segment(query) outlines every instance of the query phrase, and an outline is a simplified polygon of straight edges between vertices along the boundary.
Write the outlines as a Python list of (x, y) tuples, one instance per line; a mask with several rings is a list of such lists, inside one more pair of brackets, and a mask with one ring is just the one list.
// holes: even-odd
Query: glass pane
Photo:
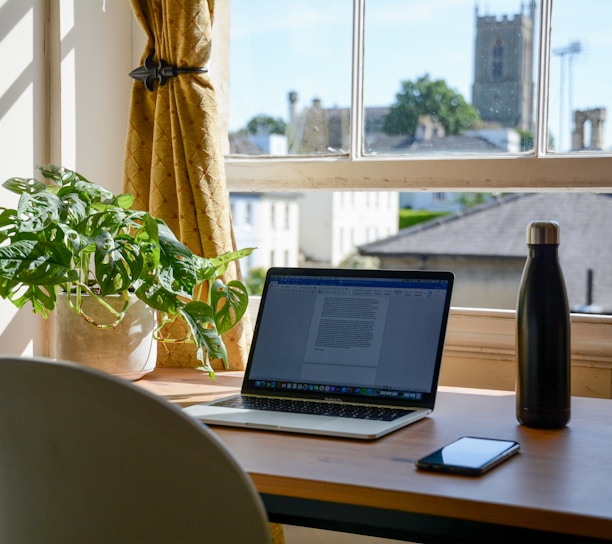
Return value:
[(591, 152), (612, 151), (612, 123), (606, 121), (606, 111), (612, 107), (612, 72), (609, 68), (612, 54), (612, 37), (610, 30), (612, 23), (612, 3), (608, 0), (555, 0), (553, 7), (551, 42), (552, 47), (549, 114), (549, 149), (560, 152)]
[(365, 152), (372, 154), (491, 154), (529, 152), (533, 150), (533, 132), (535, 124), (534, 95), (534, 60), (537, 50), (538, 12), (534, 3), (518, 0), (498, 0), (487, 3), (470, 0), (378, 0), (368, 2), (366, 12), (364, 104), (365, 108)]
[(526, 227), (533, 220), (556, 220), (562, 229), (559, 256), (565, 279), (570, 307), (575, 312), (612, 315), (612, 281), (610, 252), (601, 251), (602, 241), (612, 229), (612, 197), (604, 194), (568, 192), (528, 193), (492, 193), (432, 192), (404, 193), (356, 191), (338, 192), (315, 191), (297, 194), (278, 192), (231, 194), (235, 236), (239, 247), (258, 248), (240, 264), (251, 293), (259, 295), (265, 271), (271, 266), (336, 266), (354, 268), (384, 268), (450, 270), (457, 276), (452, 305), (464, 307), (515, 309), (520, 281), (527, 254)]
[(256, 0), (231, 0), (230, 144), (231, 153), (253, 155), (271, 154), (276, 155), (333, 154), (346, 152), (348, 145), (348, 124), (351, 93), (352, 27), (352, 0)]

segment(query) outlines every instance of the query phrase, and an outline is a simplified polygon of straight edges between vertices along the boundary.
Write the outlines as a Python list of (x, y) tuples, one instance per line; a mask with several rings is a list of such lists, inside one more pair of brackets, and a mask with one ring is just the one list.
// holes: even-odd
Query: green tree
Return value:
[(447, 135), (457, 134), (469, 128), (479, 117), (477, 110), (465, 101), (462, 95), (448, 87), (444, 80), (431, 80), (428, 73), (414, 82), (405, 80), (401, 84), (401, 90), (396, 96), (396, 101), (391, 107), (384, 120), (384, 131), (390, 135), (402, 135), (411, 136), (415, 134), (419, 117), (423, 115), (430, 115), (434, 121), (439, 121), (444, 127)]
[(281, 118), (274, 118), (268, 115), (261, 114), (252, 118), (247, 124), (247, 129), (249, 134), (256, 135), (285, 134), (286, 124)]
[(529, 151), (533, 150), (534, 146), (534, 137), (532, 131), (517, 129), (519, 133), (520, 137), (520, 151)]
[(260, 267), (258, 268), (252, 268), (248, 271), (248, 275), (246, 278), (245, 283), (248, 292), (250, 296), (257, 296), (262, 294), (266, 275), (268, 269), (264, 267)]
[(494, 197), (493, 193), (479, 193), (471, 192), (469, 193), (460, 193), (459, 201), (463, 209), (468, 208), (478, 205), (483, 204), (489, 201)]

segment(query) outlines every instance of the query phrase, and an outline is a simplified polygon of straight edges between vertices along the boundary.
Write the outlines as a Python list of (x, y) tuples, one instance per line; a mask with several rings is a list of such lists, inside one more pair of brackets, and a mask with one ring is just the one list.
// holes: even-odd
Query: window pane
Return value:
[(231, 38), (230, 139), (231, 153), (252, 155), (327, 154), (346, 152), (348, 145), (348, 124), (351, 93), (352, 31), (352, 0), (290, 0), (231, 0)]
[(533, 132), (535, 124), (534, 95), (534, 60), (537, 49), (537, 21), (539, 13), (532, 3), (518, 0), (500, 0), (485, 3), (483, 8), (472, 0), (411, 0), (375, 0), (366, 5), (364, 105), (365, 109), (365, 152), (373, 154), (489, 154), (528, 152), (533, 150)]
[[(576, 192), (516, 193), (493, 193), (431, 192), (403, 193), (356, 191), (337, 192), (315, 191), (307, 193), (270, 192), (262, 193), (232, 193), (234, 229), (238, 247), (257, 247), (248, 260), (241, 265), (252, 294), (258, 294), (253, 285), (261, 287), (261, 278), (270, 266), (336, 266), (354, 268), (382, 268), (450, 270), (457, 276), (452, 306), (509, 309), (515, 309), (521, 277), (527, 255), (526, 228), (530, 220), (557, 220), (561, 230), (560, 255), (571, 311), (612, 315), (612, 255), (602, 250), (612, 228), (612, 197), (604, 194)], [(270, 217), (275, 217), (272, 227)]]
[(557, 152), (579, 151), (612, 151), (612, 123), (606, 121), (606, 112), (612, 105), (612, 72), (609, 68), (612, 54), (612, 36), (609, 31), (612, 24), (612, 3), (608, 0), (555, 0), (553, 7), (551, 42), (552, 47), (549, 116), (549, 148)]

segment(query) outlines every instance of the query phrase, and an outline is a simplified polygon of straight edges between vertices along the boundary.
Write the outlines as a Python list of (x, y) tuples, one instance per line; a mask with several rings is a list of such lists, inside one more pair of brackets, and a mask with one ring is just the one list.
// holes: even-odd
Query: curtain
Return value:
[[(133, 12), (146, 33), (148, 41), (142, 60), (157, 66), (162, 62), (187, 72), (170, 77), (149, 82), (135, 81), (132, 87), (125, 164), (124, 191), (136, 195), (135, 206), (165, 221), (179, 239), (195, 253), (205, 257), (212, 257), (235, 248), (217, 117), (215, 95), (208, 73), (189, 71), (206, 67), (211, 54), (211, 38), (215, 0), (131, 0)], [(231, 369), (244, 369), (251, 337), (248, 314), (224, 337)], [(193, 344), (163, 344), (158, 348), (158, 366), (198, 366)], [(225, 280), (240, 279), (240, 269), (238, 263), (228, 270)], [(166, 333), (177, 338), (184, 337), (183, 324)], [(219, 370), (222, 364), (218, 360), (213, 366)]]

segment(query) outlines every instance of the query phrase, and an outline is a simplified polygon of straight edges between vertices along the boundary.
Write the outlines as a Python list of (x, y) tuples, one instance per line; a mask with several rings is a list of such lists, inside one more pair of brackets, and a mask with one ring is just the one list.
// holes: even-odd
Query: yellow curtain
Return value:
[[(205, 257), (212, 257), (235, 248), (217, 118), (217, 109), (214, 90), (207, 72), (186, 72), (166, 79), (162, 85), (160, 80), (150, 80), (150, 91), (141, 80), (133, 82), (126, 149), (124, 191), (136, 195), (135, 208), (146, 210), (164, 220), (182, 242), (194, 252)], [(180, 69), (197, 69), (206, 67), (211, 54), (211, 35), (214, 12), (214, 0), (131, 0), (132, 10), (149, 39), (141, 62), (151, 56), (153, 66), (159, 66), (160, 61)], [(244, 369), (250, 342), (250, 325), (247, 314), (241, 322), (224, 336), (231, 369)], [(163, 366), (197, 366), (193, 344), (162, 344), (158, 350), (158, 365)], [(226, 281), (241, 277), (238, 264), (227, 272)], [(169, 332), (175, 337), (182, 337), (184, 331), (175, 329)], [(218, 360), (213, 366), (217, 369), (223, 368)]]

